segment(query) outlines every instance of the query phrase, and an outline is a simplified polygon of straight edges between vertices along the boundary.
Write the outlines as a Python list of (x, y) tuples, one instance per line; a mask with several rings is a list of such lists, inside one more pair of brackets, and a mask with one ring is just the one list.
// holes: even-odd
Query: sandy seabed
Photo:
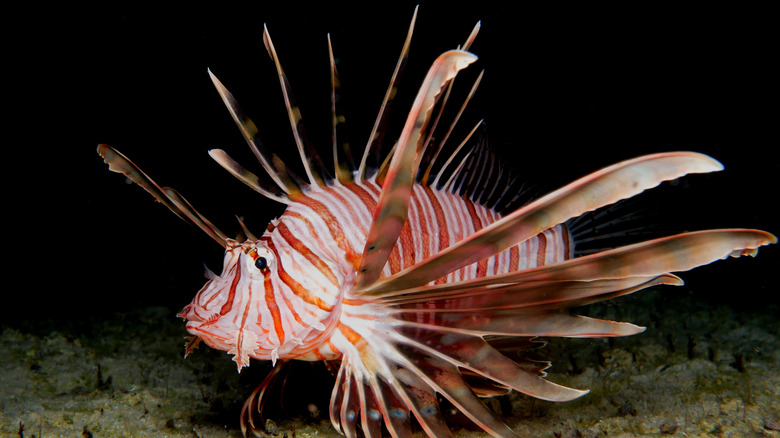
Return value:
[[(631, 322), (648, 327), (644, 333), (623, 339), (553, 339), (544, 354), (553, 362), (548, 379), (563, 385), (592, 390), (588, 395), (568, 403), (548, 403), (515, 393), (487, 402), (521, 437), (780, 437), (780, 309), (773, 305), (759, 310), (735, 310), (725, 305), (699, 302), (689, 290), (654, 290), (577, 310), (579, 314)], [(68, 322), (36, 321), (3, 330), (0, 339), (0, 432), (3, 437), (240, 437), (239, 419), (242, 403), (271, 367), (258, 361), (238, 375), (229, 355), (203, 347), (183, 359), (184, 325), (169, 308), (152, 307), (101, 319)], [(327, 375), (291, 371), (289, 379), (303, 385), (283, 393), (288, 404), (307, 408), (269, 415), (268, 436), (322, 437), (339, 436), (330, 423), (327, 412)], [(449, 419), (457, 436), (484, 436), (456, 416)], [(305, 381), (317, 375), (317, 383)]]

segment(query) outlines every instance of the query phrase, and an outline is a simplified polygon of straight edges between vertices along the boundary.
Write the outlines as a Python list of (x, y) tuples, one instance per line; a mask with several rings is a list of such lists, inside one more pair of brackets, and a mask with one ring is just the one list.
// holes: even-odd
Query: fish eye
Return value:
[(265, 270), (268, 266), (268, 262), (266, 258), (261, 256), (255, 260), (255, 265), (260, 271)]

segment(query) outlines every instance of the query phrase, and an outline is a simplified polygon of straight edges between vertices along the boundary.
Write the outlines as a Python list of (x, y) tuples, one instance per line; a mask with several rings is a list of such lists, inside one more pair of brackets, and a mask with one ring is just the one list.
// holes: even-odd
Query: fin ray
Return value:
[(415, 294), (386, 298), (383, 301), (404, 313), (437, 313), (515, 309), (524, 311), (568, 308), (605, 300), (632, 293), (648, 287), (664, 284), (671, 285), (682, 285), (682, 279), (669, 273), (655, 277), (629, 277), (617, 279), (607, 279), (588, 281), (546, 281), (500, 284), (457, 290), (447, 293), (440, 292)]
[(145, 190), (180, 218), (193, 223), (223, 247), (226, 241), (226, 235), (217, 228), (196, 210), (177, 192), (169, 188), (162, 188), (129, 159), (114, 148), (104, 144), (100, 144), (97, 149), (98, 153), (109, 167), (110, 171), (122, 174)]
[(284, 72), (267, 28), (264, 24), (263, 31), (263, 41), (268, 52), (276, 68), (282, 90), (285, 105), (296, 145), (306, 174), (308, 178), (309, 184), (324, 185), (322, 177), (314, 172), (313, 165), (316, 163), (320, 169), (324, 171), (324, 167), (321, 162), (317, 153), (305, 140), (300, 111), (293, 98), (290, 85)]
[(208, 70), (209, 75), (214, 85), (236, 124), (241, 132), (253, 153), (267, 173), (282, 191), (287, 194), (291, 193), (290, 187), (285, 183), (280, 175), (272, 166), (270, 158), (263, 148), (259, 138), (259, 130), (252, 120), (245, 115), (232, 94), (212, 72)]
[(381, 106), (370, 135), (359, 166), (357, 175), (362, 180), (368, 179), (367, 166), (368, 157), (373, 154), (378, 154), (384, 134), (390, 107), (394, 99), (396, 92), (398, 79), (406, 64), (419, 6), (416, 5), (403, 47), (382, 102)]
[(269, 189), (263, 188), (258, 177), (253, 173), (243, 167), (235, 161), (224, 151), (220, 149), (213, 149), (209, 151), (209, 155), (221, 166), (238, 179), (257, 192), (270, 199), (285, 204), (289, 204), (290, 200), (286, 196), (273, 193)]
[(429, 354), (436, 356), (451, 363), (456, 366), (468, 369), (499, 383), (536, 398), (555, 402), (569, 401), (580, 397), (588, 392), (558, 385), (523, 369), (516, 363), (502, 354), (478, 336), (443, 334), (426, 336), (426, 345), (407, 338), (407, 342), (411, 342), (417, 348), (423, 349)]
[(500, 275), (438, 285), (403, 288), (387, 291), (377, 295), (383, 298), (402, 295), (411, 296), (419, 293), (432, 294), (440, 294), (471, 290), (491, 285), (510, 284), (519, 284), (523, 282), (560, 281), (590, 281), (604, 279), (618, 279), (628, 277), (649, 277), (689, 270), (730, 256), (751, 255), (761, 246), (776, 243), (777, 239), (774, 235), (760, 230), (742, 229), (716, 229), (692, 232), (669, 236), (613, 249), (527, 270)]

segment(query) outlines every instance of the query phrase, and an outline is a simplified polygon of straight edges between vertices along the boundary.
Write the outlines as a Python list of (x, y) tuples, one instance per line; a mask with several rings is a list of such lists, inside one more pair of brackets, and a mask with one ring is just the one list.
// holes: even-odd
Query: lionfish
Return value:
[[(256, 125), (243, 113), (231, 94), (209, 70), (210, 77), (240, 130), (273, 184), (262, 180), (218, 149), (208, 152), (214, 160), (261, 195), (286, 205), (284, 213), (257, 238), (240, 222), (245, 239), (240, 241), (227, 237), (173, 189), (160, 187), (122, 154), (105, 144), (97, 148), (111, 171), (124, 174), (183, 219), (191, 221), (226, 249), (222, 274), (207, 272), (208, 281), (180, 314), (191, 336), (185, 349), (188, 354), (201, 342), (232, 355), (239, 371), (253, 359), (273, 361), (275, 368), (244, 404), (241, 415), (241, 432), (257, 434), (256, 416), (262, 416), (263, 395), (286, 359), (339, 362), (329, 408), (332, 425), (345, 436), (380, 437), (385, 429), (393, 437), (411, 436), (413, 417), (428, 436), (451, 436), (438, 402), (445, 399), (486, 432), (496, 436), (516, 436), (479, 398), (515, 391), (548, 401), (569, 401), (588, 393), (545, 380), (547, 363), (531, 359), (527, 353), (548, 337), (606, 337), (634, 335), (645, 329), (636, 325), (568, 314), (568, 308), (622, 296), (657, 284), (680, 285), (682, 280), (670, 272), (685, 271), (729, 256), (756, 255), (759, 246), (777, 242), (771, 233), (747, 229), (719, 229), (683, 233), (575, 257), (573, 236), (566, 222), (681, 176), (722, 170), (722, 165), (709, 156), (691, 152), (658, 153), (627, 160), (594, 172), (503, 215), (497, 201), (513, 195), (497, 176), (504, 170), (485, 147), (474, 147), (457, 163), (454, 159), (467, 140), (441, 165), (438, 155), (445, 140), (437, 141), (431, 136), (458, 73), (478, 58), (467, 51), (479, 31), (479, 22), (461, 47), (441, 54), (429, 69), (394, 146), (381, 166), (367, 166), (367, 157), (378, 149), (399, 73), (406, 60), (416, 17), (416, 10), (360, 165), (340, 158), (347, 150), (338, 146), (337, 133), (343, 120), (337, 108), (338, 77), (329, 36), (334, 177), (322, 169), (322, 161), (304, 142), (300, 115), (268, 31), (264, 26), (263, 42), (276, 68), (305, 175), (299, 176), (261, 146)], [(482, 77), (481, 73), (464, 101), (468, 101)]]

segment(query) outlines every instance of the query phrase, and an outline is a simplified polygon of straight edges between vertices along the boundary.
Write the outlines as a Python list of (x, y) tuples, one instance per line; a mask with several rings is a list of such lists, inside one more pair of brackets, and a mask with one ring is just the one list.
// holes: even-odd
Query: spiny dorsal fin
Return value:
[(266, 48), (276, 68), (282, 90), (286, 109), (300, 157), (310, 184), (324, 185), (323, 174), (315, 174), (313, 167), (316, 164), (321, 172), (326, 172), (318, 155), (314, 149), (305, 139), (306, 138), (303, 127), (301, 114), (299, 109), (294, 100), (289, 82), (283, 70), (269, 33), (267, 28), (264, 24), (263, 40)]
[(247, 239), (254, 241), (258, 240), (257, 236), (249, 230), (245, 224), (243, 217), (237, 216), (236, 215), (236, 219), (237, 219), (242, 230)]
[(383, 139), (390, 107), (394, 99), (396, 92), (398, 79), (405, 65), (408, 58), (409, 49), (414, 28), (417, 16), (418, 6), (415, 9), (402, 50), (393, 73), (381, 106), (370, 135), (359, 166), (357, 176), (362, 180), (368, 179), (367, 161), (369, 156), (378, 154), (381, 147), (382, 138)]
[[(425, 166), (425, 171), (418, 175), (422, 184), (427, 185), (432, 168), (438, 156), (456, 125), (467, 105), (473, 96), (484, 73), (484, 69), (478, 77), (469, 94), (462, 105), (459, 111), (451, 123), (447, 132), (435, 148), (431, 151), (428, 150), (431, 142), (434, 137), (434, 132), (443, 113), (450, 94), (454, 85), (454, 80), (449, 83), (447, 90), (439, 108), (438, 114), (431, 126), (424, 146), (423, 163)], [(475, 39), (481, 26), (481, 22), (478, 21), (462, 47), (459, 46), (458, 49), (467, 51)]]
[(459, 71), (475, 61), (478, 57), (468, 52), (453, 50), (440, 55), (430, 69), (419, 91), (400, 136), (396, 152), (393, 156), (374, 214), (373, 222), (368, 234), (355, 286), (357, 290), (373, 283), (378, 279), (391, 251), (397, 240), (406, 219), (418, 162), (417, 158), (421, 152), (422, 142), (422, 133), (429, 119), (431, 110), (442, 89)]
[(484, 69), (475, 81), (470, 91), (450, 125), (446, 133), (441, 141), (437, 146), (427, 167), (421, 179), (421, 183), (427, 185), (433, 167), (439, 154), (453, 131), (468, 104), (474, 95), (480, 83), (484, 73)]
[[(285, 195), (272, 192), (270, 188), (263, 188), (260, 181), (257, 176), (243, 167), (231, 158), (227, 153), (220, 149), (212, 149), (208, 153), (214, 160), (235, 177), (259, 193), (268, 198), (284, 204), (289, 204), (290, 200)], [(286, 184), (288, 195), (294, 193), (290, 188), (291, 184)]]
[[(466, 144), (468, 144), (470, 140), (473, 135), (479, 128), (484, 127), (484, 120), (480, 120), (472, 129), (469, 133), (450, 156), (448, 158), (439, 170), (434, 180), (430, 185), (435, 188), (440, 188), (440, 180), (442, 176), (446, 171), (449, 166)], [(454, 175), (457, 173), (457, 169), (451, 173)], [(443, 185), (449, 184), (449, 181)]]
[[(355, 166), (348, 141), (343, 133), (346, 127), (344, 115), (342, 110), (341, 97), (339, 93), (340, 87), (340, 83), (336, 66), (336, 62), (331, 42), (330, 34), (327, 35), (330, 65), (331, 81), (331, 104), (332, 150), (335, 176), (341, 183), (351, 182), (353, 179), (353, 173)], [(344, 159), (339, 158), (339, 151), (341, 151)]]
[(259, 131), (253, 121), (244, 114), (234, 97), (212, 72), (208, 70), (209, 75), (212, 81), (236, 124), (256, 157), (270, 177), (283, 192), (287, 194), (291, 194), (291, 189), (283, 180), (282, 176), (273, 169), (270, 162), (269, 155), (262, 146), (259, 136)]

